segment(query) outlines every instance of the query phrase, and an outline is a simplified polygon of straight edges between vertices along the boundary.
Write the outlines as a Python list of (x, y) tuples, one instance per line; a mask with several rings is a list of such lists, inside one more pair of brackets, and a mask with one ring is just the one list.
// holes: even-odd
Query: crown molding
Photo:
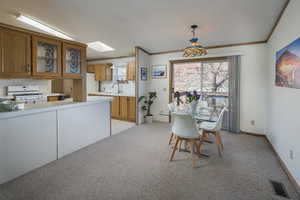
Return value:
[[(253, 42), (238, 43), (230, 44), (220, 45), (212, 46), (208, 46), (204, 48), (209, 49), (224, 48), (229, 47), (242, 46), (253, 45), (266, 43), (268, 41), (253, 41)], [(184, 50), (185, 49), (181, 49), (179, 50), (163, 51), (159, 52), (155, 52), (150, 54), (150, 55), (154, 55), (165, 54), (174, 53), (183, 52)]]
[(3, 28), (11, 30), (25, 33), (36, 36), (43, 37), (45, 38), (58, 40), (64, 42), (71, 44), (73, 44), (78, 45), (83, 47), (87, 47), (87, 45), (83, 43), (71, 40), (67, 40), (59, 37), (53, 36), (54, 35), (44, 33), (31, 30), (15, 26), (3, 23), (0, 23), (0, 28)]
[(153, 54), (149, 52), (143, 48), (139, 46), (136, 46), (135, 49), (138, 49), (149, 55), (151, 55)]
[(109, 57), (95, 58), (87, 59), (88, 62), (97, 61), (109, 60), (114, 59), (130, 58), (135, 57), (135, 55), (130, 55), (128, 56), (121, 56), (113, 57)]
[(283, 8), (278, 16), (276, 21), (271, 30), (268, 36), (267, 37), (266, 41), (267, 43), (273, 34), (281, 19), (286, 9), (290, 2), (290, 0), (287, 0), (286, 3), (285, 3)]

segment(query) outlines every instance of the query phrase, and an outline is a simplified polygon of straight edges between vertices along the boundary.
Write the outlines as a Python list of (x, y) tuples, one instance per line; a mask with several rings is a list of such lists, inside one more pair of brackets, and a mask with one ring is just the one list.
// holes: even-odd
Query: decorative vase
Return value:
[(145, 122), (150, 124), (151, 123), (153, 122), (153, 115), (149, 115), (148, 117), (146, 114), (145, 118)]
[(190, 108), (190, 112), (192, 113), (196, 113), (197, 111), (198, 101), (193, 101), (189, 104)]

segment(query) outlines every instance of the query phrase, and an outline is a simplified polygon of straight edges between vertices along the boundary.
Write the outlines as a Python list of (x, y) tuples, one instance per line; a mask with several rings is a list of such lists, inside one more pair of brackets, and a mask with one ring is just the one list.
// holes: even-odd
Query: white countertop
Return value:
[(14, 97), (12, 96), (0, 96), (0, 98), (5, 99), (14, 99)]
[(124, 93), (120, 93), (106, 92), (90, 92), (89, 95), (103, 95), (118, 96), (124, 96), (131, 97), (135, 97), (135, 95), (131, 94)]
[(77, 107), (106, 102), (112, 101), (113, 99), (114, 98), (110, 97), (90, 96), (89, 95), (86, 102), (73, 102), (71, 98), (62, 101), (48, 102), (41, 103), (35, 104), (25, 104), (25, 108), (22, 110), (15, 111), (9, 112), (0, 112), (0, 120), (5, 119), (17, 117), (25, 115), (33, 114), (43, 112), (51, 111), (55, 110), (68, 108), (73, 107)]

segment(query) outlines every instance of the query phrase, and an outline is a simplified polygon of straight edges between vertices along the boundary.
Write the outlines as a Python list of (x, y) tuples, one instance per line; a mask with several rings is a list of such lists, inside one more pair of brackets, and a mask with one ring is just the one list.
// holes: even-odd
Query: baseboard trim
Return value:
[(263, 134), (255, 133), (243, 131), (240, 131), (241, 134), (245, 134), (253, 136), (264, 137), (266, 136)]
[(280, 157), (275, 149), (272, 144), (267, 137), (268, 136), (263, 135), (265, 139), (271, 148), (275, 155), (281, 167), (284, 171), (288, 177), (288, 178), (294, 186), (295, 187), (297, 191), (299, 196), (300, 196), (300, 187), (293, 176), (292, 175), (288, 169), (283, 161)]

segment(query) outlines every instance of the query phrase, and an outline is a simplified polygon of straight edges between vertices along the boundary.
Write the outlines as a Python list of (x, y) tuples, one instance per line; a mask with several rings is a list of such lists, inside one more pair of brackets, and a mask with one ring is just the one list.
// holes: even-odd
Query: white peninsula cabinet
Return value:
[(11, 179), (19, 176), (31, 170), (57, 159), (57, 149), (56, 142), (57, 144), (56, 127), (56, 114), (56, 111), (46, 112), (5, 119), (0, 120), (0, 184)]
[(110, 103), (113, 98), (103, 97), (89, 102), (75, 103), (56, 105), (53, 103), (42, 106), (9, 113), (0, 113), (0, 184), (13, 179), (30, 171), (53, 161), (61, 158), (66, 155), (92, 144), (104, 138), (109, 137), (111, 133), (110, 126)]

